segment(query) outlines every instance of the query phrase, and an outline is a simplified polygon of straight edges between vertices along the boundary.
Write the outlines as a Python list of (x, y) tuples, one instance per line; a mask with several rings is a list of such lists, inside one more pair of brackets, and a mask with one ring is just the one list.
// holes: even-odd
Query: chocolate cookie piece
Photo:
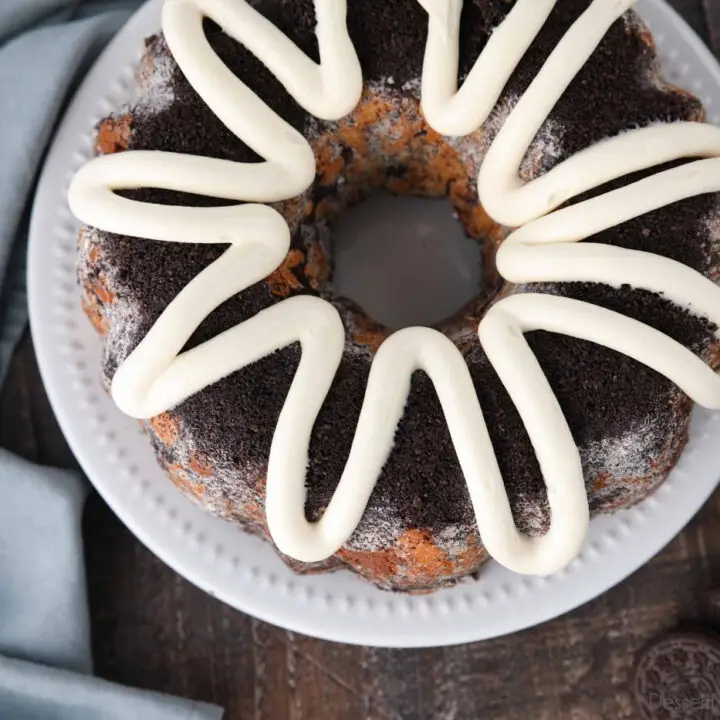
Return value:
[(720, 629), (720, 588), (716, 588), (705, 593), (701, 598), (700, 609), (704, 617), (707, 621)]
[(640, 715), (644, 720), (708, 720), (720, 718), (720, 636), (712, 632), (690, 631), (677, 631), (657, 637), (637, 653), (633, 670), (632, 687), (636, 704)]

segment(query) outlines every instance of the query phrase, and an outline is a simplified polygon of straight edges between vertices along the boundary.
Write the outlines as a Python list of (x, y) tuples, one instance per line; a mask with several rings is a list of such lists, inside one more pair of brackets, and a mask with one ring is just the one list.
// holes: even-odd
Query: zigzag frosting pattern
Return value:
[[(581, 301), (538, 294), (515, 294), (496, 303), (485, 315), (478, 332), (483, 349), (516, 406), (535, 449), (547, 488), (552, 520), (549, 533), (532, 539), (516, 530), (503, 481), (468, 369), (458, 349), (442, 334), (429, 328), (409, 328), (395, 333), (381, 347), (374, 359), (352, 449), (332, 500), (318, 523), (308, 523), (304, 516), (305, 476), (311, 432), (343, 354), (344, 328), (335, 307), (314, 296), (291, 297), (190, 351), (181, 352), (188, 338), (210, 312), (227, 299), (262, 280), (281, 264), (289, 250), (290, 234), (285, 220), (266, 204), (300, 195), (315, 179), (315, 159), (306, 139), (278, 116), (225, 67), (205, 40), (201, 20), (209, 16), (265, 63), (302, 107), (319, 118), (334, 120), (348, 113), (361, 97), (362, 72), (346, 27), (346, 0), (315, 0), (320, 65), (313, 62), (244, 0), (166, 0), (163, 32), (177, 63), (193, 87), (222, 122), (266, 162), (251, 165), (161, 152), (135, 151), (94, 159), (75, 176), (68, 198), (73, 212), (84, 222), (109, 232), (167, 242), (228, 244), (226, 252), (183, 289), (113, 377), (112, 394), (119, 407), (130, 416), (148, 418), (173, 407), (201, 389), (275, 351), (299, 341), (303, 354), (274, 434), (268, 465), (266, 508), (270, 531), (279, 550), (301, 561), (317, 561), (336, 553), (357, 527), (393, 443), (415, 370), (425, 370), (435, 386), (466, 481), (484, 545), (495, 559), (516, 572), (546, 575), (563, 568), (579, 553), (587, 528), (589, 513), (579, 455), (563, 413), (523, 333), (540, 329), (589, 340), (625, 354), (664, 374), (700, 404), (720, 409), (720, 379), (704, 362), (674, 340), (634, 320)], [(499, 248), (498, 271), (510, 282), (585, 281), (652, 289), (720, 325), (720, 290), (702, 275), (674, 261), (646, 253), (578, 241), (600, 231), (679, 200), (720, 189), (720, 129), (694, 123), (678, 123), (632, 131), (583, 151), (529, 184), (521, 184), (518, 169), (528, 147), (555, 104), (615, 21), (633, 4), (631, 0), (595, 0), (564, 37), (507, 120), (487, 154), (479, 179), (480, 202), (496, 221), (520, 228)], [(462, 87), (457, 89), (461, 0), (418, 0), (430, 16), (422, 88), (423, 109), (432, 127), (446, 135), (465, 135), (480, 127), (493, 109), (509, 77), (547, 19), (557, 0), (519, 0), (490, 40)], [(167, 207), (133, 202), (113, 191), (139, 187), (162, 188), (252, 203), (224, 208)], [(707, 157), (584, 202), (557, 211), (564, 202), (613, 179), (672, 160), (690, 157)]]

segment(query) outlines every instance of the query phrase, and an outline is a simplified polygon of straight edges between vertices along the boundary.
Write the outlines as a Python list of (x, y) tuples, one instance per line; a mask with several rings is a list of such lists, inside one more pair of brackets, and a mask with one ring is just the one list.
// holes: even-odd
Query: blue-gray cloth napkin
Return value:
[[(93, 677), (80, 522), (87, 485), (70, 472), (33, 465), (0, 449), (0, 716), (1, 720), (201, 720), (221, 718), (221, 708), (117, 685)], [(12, 351), (27, 322), (24, 286), (27, 223), (36, 177), (57, 120), (81, 75), (141, 0), (0, 0), (0, 385), (4, 378)]]

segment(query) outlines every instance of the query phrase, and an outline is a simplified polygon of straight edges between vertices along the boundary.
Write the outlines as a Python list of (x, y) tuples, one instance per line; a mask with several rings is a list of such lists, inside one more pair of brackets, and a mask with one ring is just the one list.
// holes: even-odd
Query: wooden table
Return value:
[[(705, 589), (720, 585), (720, 490), (685, 530), (662, 553), (627, 580), (589, 604), (564, 617), (510, 637), (453, 648), (410, 651), (362, 648), (328, 643), (280, 630), (233, 610), (186, 582), (137, 541), (96, 494), (90, 498), (85, 515), (84, 529), (95, 664), (98, 675), (114, 681), (222, 704), (229, 720), (358, 720), (362, 719), (503, 720), (612, 720), (636, 717), (626, 683), (634, 652), (658, 631), (703, 616), (698, 598)], [(0, 404), (0, 437), (4, 447), (40, 463), (71, 467), (77, 466), (56, 424), (39, 377), (30, 340), (27, 336), (18, 349)], [(671, 0), (696, 29), (720, 53), (720, 0)]]

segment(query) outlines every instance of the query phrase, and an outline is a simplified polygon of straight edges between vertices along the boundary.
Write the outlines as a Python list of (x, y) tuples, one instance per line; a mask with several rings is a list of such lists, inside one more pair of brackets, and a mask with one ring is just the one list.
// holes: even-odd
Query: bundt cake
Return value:
[[(475, 573), (490, 556), (518, 573), (549, 574), (567, 565), (580, 552), (590, 514), (610, 512), (644, 499), (666, 478), (684, 448), (693, 401), (719, 408), (718, 348), (720, 241), (720, 130), (704, 123), (700, 101), (662, 80), (651, 34), (623, 0), (166, 0), (162, 33), (148, 39), (138, 73), (139, 101), (99, 124), (96, 157), (75, 176), (68, 198), (80, 221), (79, 274), (85, 311), (106, 341), (102, 376), (121, 410), (143, 421), (161, 464), (175, 484), (209, 511), (273, 542), (290, 566), (302, 573), (347, 567), (383, 588), (426, 592)], [(441, 326), (390, 331), (333, 290), (333, 221), (379, 188), (397, 194), (449, 198), (467, 235), (482, 246), (484, 277), (475, 299)]]

